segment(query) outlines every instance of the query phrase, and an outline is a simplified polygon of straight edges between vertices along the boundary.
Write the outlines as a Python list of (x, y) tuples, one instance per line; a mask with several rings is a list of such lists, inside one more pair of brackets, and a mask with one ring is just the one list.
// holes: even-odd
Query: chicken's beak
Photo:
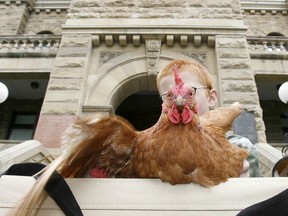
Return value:
[(178, 95), (176, 99), (176, 105), (179, 106), (183, 106), (184, 104), (184, 98), (180, 95)]
[(178, 95), (177, 99), (176, 97), (176, 106), (179, 113), (182, 113), (184, 106), (184, 99), (181, 95)]

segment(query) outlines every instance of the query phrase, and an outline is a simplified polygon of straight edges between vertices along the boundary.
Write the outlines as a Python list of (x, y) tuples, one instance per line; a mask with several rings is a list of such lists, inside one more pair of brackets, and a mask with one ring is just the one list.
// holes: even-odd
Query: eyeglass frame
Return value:
[[(211, 89), (207, 86), (199, 87), (195, 87), (191, 86), (191, 87), (193, 90), (193, 95), (191, 96), (195, 96), (197, 92), (198, 89)], [(166, 92), (159, 96), (159, 98), (163, 101), (164, 101), (163, 96), (167, 95), (169, 92), (170, 91)]]

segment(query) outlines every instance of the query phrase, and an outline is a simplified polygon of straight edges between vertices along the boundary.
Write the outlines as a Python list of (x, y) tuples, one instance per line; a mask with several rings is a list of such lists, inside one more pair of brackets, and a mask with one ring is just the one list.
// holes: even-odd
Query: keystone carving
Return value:
[(147, 65), (148, 81), (150, 91), (156, 90), (155, 79), (156, 76), (158, 72), (159, 59), (160, 55), (161, 45), (161, 40), (145, 40), (146, 46)]

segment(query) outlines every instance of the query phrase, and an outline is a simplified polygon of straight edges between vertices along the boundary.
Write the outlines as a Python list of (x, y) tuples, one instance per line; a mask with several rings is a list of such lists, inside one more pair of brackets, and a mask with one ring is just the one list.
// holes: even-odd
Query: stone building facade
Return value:
[(25, 119), (25, 112), (29, 116), (32, 122), (22, 125), (24, 129), (29, 129), (31, 136), (49, 148), (60, 147), (60, 136), (66, 128), (79, 117), (90, 113), (113, 114), (122, 114), (136, 124), (143, 123), (142, 128), (150, 124), (143, 124), (150, 115), (151, 121), (158, 116), (160, 103), (157, 99), (156, 74), (172, 59), (195, 59), (205, 65), (211, 73), (215, 86), (219, 93), (219, 106), (227, 106), (238, 100), (250, 112), (254, 115), (258, 142), (282, 146), (288, 139), (288, 110), (287, 106), (279, 101), (276, 87), (288, 80), (288, 3), (284, 0), (264, 0), (260, 3), (252, 0), (211, 0), (181, 1), (165, 0), (156, 1), (146, 0), (125, 0), (121, 1), (111, 0), (65, 0), (59, 1), (9, 0), (0, 2), (1, 19), (0, 40), (0, 81), (6, 84), (10, 91), (10, 98), (0, 105), (0, 139), (4, 142), (17, 139), (17, 133), (21, 134), (21, 124), (17, 124), (17, 115)]

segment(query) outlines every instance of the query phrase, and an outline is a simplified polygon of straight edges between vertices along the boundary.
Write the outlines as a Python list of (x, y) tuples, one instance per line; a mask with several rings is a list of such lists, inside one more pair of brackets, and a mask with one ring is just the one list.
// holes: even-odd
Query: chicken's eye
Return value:
[(167, 95), (167, 99), (171, 99), (171, 93), (168, 93)]
[(163, 102), (167, 100), (171, 100), (172, 96), (172, 93), (170, 92), (166, 92), (168, 93), (165, 93), (159, 97), (161, 98)]

